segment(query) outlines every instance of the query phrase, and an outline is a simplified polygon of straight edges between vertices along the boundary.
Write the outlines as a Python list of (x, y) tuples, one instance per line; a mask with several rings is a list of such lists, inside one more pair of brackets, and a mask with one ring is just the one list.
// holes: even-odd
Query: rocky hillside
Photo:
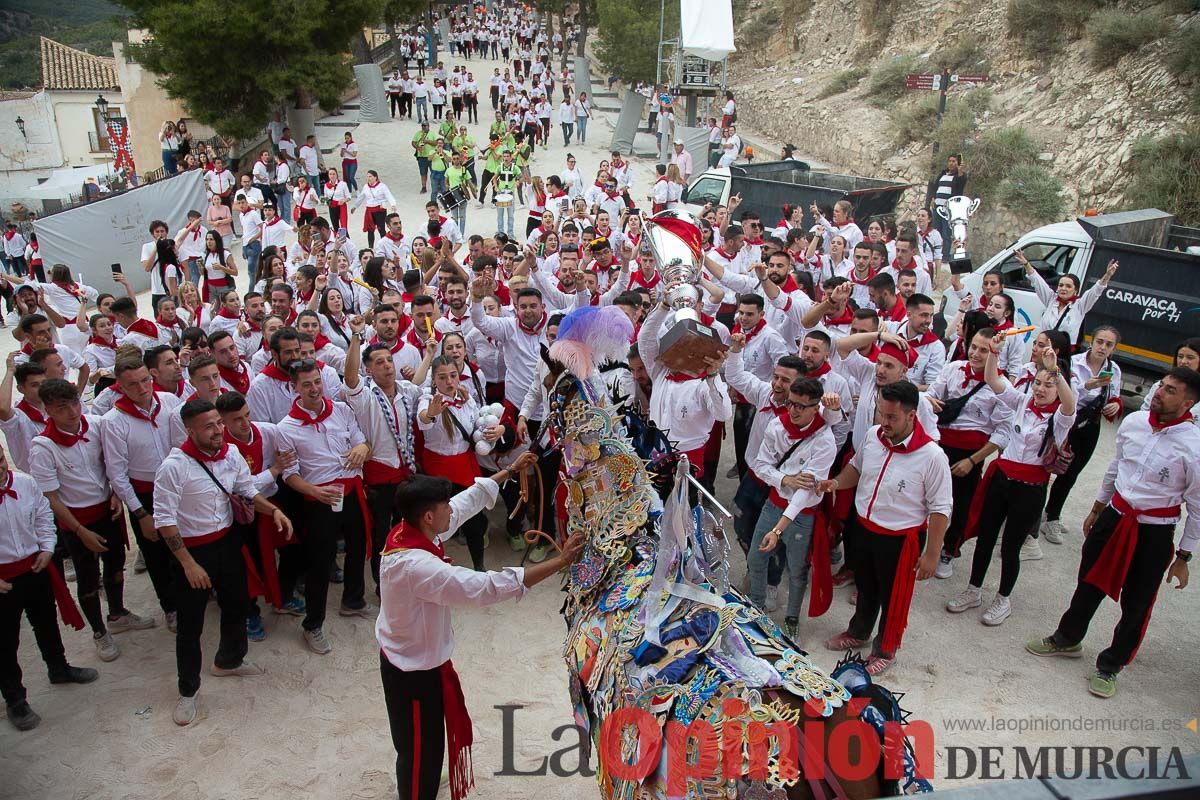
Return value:
[[(969, 190), (986, 195), (974, 236), (989, 251), (1035, 224), (1072, 217), (1088, 208), (1118, 210), (1131, 179), (1130, 156), (1138, 137), (1159, 137), (1197, 127), (1195, 90), (1179, 66), (1178, 50), (1200, 27), (1193, 3), (1101, 10), (1101, 0), (915, 0), (838, 0), (819, 6), (746, 0), (735, 3), (739, 52), (731, 62), (731, 83), (738, 96), (740, 122), (774, 140), (796, 144), (798, 152), (848, 172), (907, 180), (920, 185), (907, 204), (920, 202), (933, 169), (932, 139), (944, 142), (938, 162), (955, 149), (967, 152), (967, 171), (981, 176)], [(962, 73), (986, 72), (992, 79), (984, 90), (956, 87), (950, 92), (951, 112), (939, 130), (933, 116), (937, 92), (903, 90), (904, 72), (936, 72), (944, 61)], [(996, 152), (1016, 141), (1024, 154), (1007, 163)]]

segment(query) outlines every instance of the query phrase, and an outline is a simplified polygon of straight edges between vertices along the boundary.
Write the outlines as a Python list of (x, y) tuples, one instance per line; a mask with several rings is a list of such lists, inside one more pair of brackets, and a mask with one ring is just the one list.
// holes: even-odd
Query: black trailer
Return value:
[(742, 199), (739, 212), (752, 211), (758, 213), (767, 227), (771, 228), (780, 217), (783, 205), (802, 206), (806, 212), (814, 201), (820, 206), (831, 205), (840, 200), (849, 200), (854, 206), (854, 219), (864, 228), (871, 218), (895, 215), (896, 206), (902, 194), (913, 185), (880, 179), (832, 173), (814, 169), (807, 163), (796, 159), (773, 162), (737, 164), (725, 169), (711, 169), (696, 177), (682, 196), (683, 202), (698, 208), (706, 203), (727, 204), (729, 197), (740, 194)]

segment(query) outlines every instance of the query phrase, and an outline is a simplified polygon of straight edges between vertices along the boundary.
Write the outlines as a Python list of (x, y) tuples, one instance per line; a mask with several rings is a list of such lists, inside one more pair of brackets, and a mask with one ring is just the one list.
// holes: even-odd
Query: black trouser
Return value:
[(376, 596), (379, 597), (379, 571), (381, 560), (381, 552), (386, 543), (387, 537), (393, 527), (399, 520), (394, 514), (395, 495), (398, 484), (379, 484), (366, 486), (367, 503), (372, 519), (372, 554), (370, 562), (371, 573), (376, 586)]
[(399, 114), (402, 116), (406, 116), (411, 119), (413, 110), (413, 103), (414, 97), (412, 93), (404, 93), (400, 95), (399, 106)]
[[(1139, 524), (1137, 541), (1120, 594), (1121, 617), (1114, 631), (1110, 646), (1099, 653), (1095, 663), (1100, 672), (1115, 674), (1132, 661), (1142, 641), (1159, 589), (1174, 556), (1174, 525), (1155, 525)], [(1077, 585), (1069, 607), (1062, 617), (1052, 639), (1061, 646), (1078, 644), (1084, 639), (1093, 616), (1106, 595), (1103, 590), (1085, 581), (1085, 577), (1108, 543), (1120, 516), (1110, 505), (1100, 515), (1083, 544)]]
[[(246, 548), (263, 583), (264, 593), (266, 588), (266, 583), (263, 560), (258, 535), (258, 523), (256, 519), (253, 523), (241, 524), (236, 524), (231, 528), (230, 535), (236, 541)], [(257, 597), (247, 597), (247, 619), (259, 617), (261, 613)]]
[[(895, 654), (882, 651), (882, 642), (898, 563), (906, 537), (880, 534), (864, 529), (859, 529), (857, 563), (854, 570), (858, 597), (855, 611), (848, 626), (848, 632), (854, 639), (867, 640), (875, 628), (876, 620), (880, 620), (879, 631), (872, 643), (872, 654), (890, 658)], [(919, 533), (919, 549), (924, 550), (925, 532)]]
[(445, 726), (441, 675), (439, 670), (402, 671), (392, 665), (381, 651), (380, 656), (381, 676), (393, 745), (396, 751), (396, 774), (399, 800), (435, 800), (438, 794), (445, 751)]
[[(547, 451), (536, 448), (539, 458), (537, 467), (541, 475), (542, 496), (540, 500), (541, 516), (539, 530), (553, 537), (556, 532), (556, 521), (555, 497), (561, 460), (561, 450), (556, 449)], [(529, 420), (526, 425), (531, 441), (537, 441), (542, 421)], [(539, 502), (536, 498), (531, 497), (531, 502)]]
[(464, 99), (464, 103), (468, 116), (468, 122), (474, 123), (478, 123), (478, 107), (479, 105), (477, 96)]
[[(495, 174), (485, 167), (482, 174), (482, 178), (480, 184), (480, 188), (479, 201), (481, 204), (485, 202), (488, 189), (492, 183), (492, 179)], [(493, 200), (497, 192), (493, 189)]]
[(1010, 596), (1019, 575), (1020, 565), (1019, 553), (1031, 527), (1037, 527), (1041, 509), (1044, 505), (1047, 489), (1046, 484), (1033, 484), (1012, 480), (997, 470), (989, 485), (984, 499), (977, 531), (977, 539), (973, 556), (970, 586), (982, 587), (1002, 525), (1004, 529), (1001, 545), (1001, 571), (998, 593), (1006, 597)]
[(281, 483), (278, 491), (271, 499), (293, 522), (295, 533), (290, 543), (278, 549), (278, 568), (280, 584), (281, 602), (285, 605), (295, 598), (297, 582), (306, 569), (305, 548), (303, 544), (303, 525), (299, 522), (305, 519), (307, 505), (302, 496), (288, 485)]
[(275, 204), (276, 200), (275, 194), (270, 185), (262, 183), (256, 183), (252, 186), (258, 189), (263, 196), (264, 202)]
[(56, 617), (56, 605), (49, 575), (46, 569), (36, 573), (31, 571), (8, 580), (12, 587), (8, 592), (0, 593), (0, 693), (8, 705), (16, 705), (26, 699), (26, 690), (23, 684), (18, 655), (22, 611), (28, 619), (43, 659), (51, 675), (65, 671), (68, 665)]
[(433, 115), (432, 119), (438, 120), (442, 119), (443, 113), (444, 103), (442, 104), (432, 104)]
[[(970, 506), (982, 474), (982, 464), (977, 464), (963, 477), (952, 475), (953, 508), (946, 532), (942, 552), (958, 557)], [(955, 448), (940, 444), (952, 467), (961, 460), (970, 458), (977, 450)]]
[(463, 108), (463, 100), (461, 96), (451, 98), (451, 107), (454, 113), (455, 119), (461, 119)]
[(492, 106), (495, 111), (499, 108), (499, 86), (492, 86), (490, 89), (490, 94)]
[[(170, 552), (160, 536), (155, 542), (146, 539), (137, 520), (131, 518), (129, 522), (161, 607), (164, 613), (172, 613), (176, 611), (176, 599), (172, 571), (172, 566), (177, 560)], [(137, 498), (147, 512), (153, 515), (153, 493), (136, 492)]]
[(306, 502), (304, 508), (307, 519), (303, 545), (307, 561), (305, 585), (306, 611), (303, 627), (310, 631), (320, 629), (325, 621), (330, 571), (335, 561), (338, 538), (344, 538), (345, 545), (343, 594), (341, 604), (348, 608), (361, 608), (364, 604), (365, 576), (365, 532), (361, 509), (356, 495), (352, 492), (344, 498), (342, 511), (334, 513), (332, 506), (316, 502)]
[(201, 642), (206, 606), (214, 590), (220, 610), (220, 639), (214, 663), (218, 668), (233, 669), (240, 665), (248, 651), (246, 625), (248, 598), (245, 567), (239, 538), (230, 532), (217, 541), (188, 548), (192, 558), (208, 575), (213, 588), (194, 588), (189, 584), (182, 567), (176, 559), (174, 573), (178, 588), (178, 625), (176, 637), (176, 652), (179, 694), (185, 697), (194, 696), (199, 689), (202, 658)]
[(1074, 453), (1074, 457), (1066, 472), (1054, 478), (1049, 491), (1045, 512), (1047, 520), (1055, 521), (1060, 519), (1063, 507), (1077, 479), (1090, 460), (1097, 446), (1101, 425), (1101, 417), (1081, 425), (1077, 424), (1068, 434), (1067, 443)]
[(94, 634), (103, 634), (106, 630), (99, 597), (101, 582), (101, 567), (103, 567), (103, 584), (107, 600), (109, 618), (115, 617), (125, 612), (123, 605), (123, 591), (125, 556), (125, 538), (117, 522), (107, 517), (107, 513), (105, 518), (84, 526), (102, 538), (107, 550), (102, 553), (96, 553), (88, 549), (75, 533), (59, 529), (59, 536), (65, 541), (76, 571), (76, 594), (82, 611)]
[(392, 118), (396, 118), (397, 114), (403, 115), (402, 95), (397, 93), (389, 93), (388, 96), (389, 100), (390, 114)]
[[(458, 531), (465, 537), (473, 566), (476, 571), (484, 571), (484, 539), (488, 530), (488, 521), (486, 512), (482, 511), (463, 522)], [(456, 486), (454, 493), (456, 495), (470, 487)]]
[(745, 476), (748, 468), (746, 458), (746, 451), (751, 427), (753, 423), (756, 410), (753, 405), (746, 403), (737, 403), (734, 408), (733, 427), (733, 432), (735, 443), (736, 466), (739, 479)]
[(381, 210), (377, 212), (370, 212), (370, 226), (367, 232), (369, 247), (373, 248), (376, 235), (382, 236), (386, 235), (386, 218), (387, 214), (386, 210)]

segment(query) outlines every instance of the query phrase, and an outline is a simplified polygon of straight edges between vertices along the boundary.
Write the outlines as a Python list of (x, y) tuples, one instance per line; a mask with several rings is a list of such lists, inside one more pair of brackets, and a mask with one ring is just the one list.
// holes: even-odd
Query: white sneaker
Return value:
[(1039, 532), (1049, 543), (1058, 545), (1062, 544), (1066, 533), (1065, 526), (1058, 520), (1047, 520), (1040, 525)]
[(1027, 538), (1020, 549), (1019, 560), (1024, 561), (1034, 561), (1043, 559), (1044, 555), (1038, 539), (1034, 538)]
[(218, 677), (236, 676), (241, 677), (249, 677), (262, 675), (266, 673), (266, 669), (249, 660), (244, 660), (237, 667), (231, 668), (221, 668), (214, 664), (210, 670), (211, 674)]
[(73, 561), (68, 558), (64, 560), (64, 568), (63, 572), (64, 580), (68, 582), (76, 582), (77, 578)]
[(316, 654), (325, 655), (332, 651), (332, 647), (324, 634), (322, 629), (311, 630), (303, 630), (303, 639), (310, 650)]
[(830, 555), (830, 559), (831, 567), (836, 568), (832, 571), (836, 572), (838, 567), (842, 565), (844, 561), (844, 553), (842, 544), (840, 543), (835, 547), (831, 548)]
[(194, 722), (197, 716), (197, 696), (188, 697), (180, 696), (172, 716), (175, 723), (180, 726), (186, 726)]
[(767, 589), (767, 600), (768, 612), (774, 612), (778, 611), (780, 607), (779, 592), (779, 587), (769, 585)]
[(106, 620), (106, 627), (110, 633), (118, 633), (133, 630), (143, 630), (155, 627), (157, 622), (152, 618), (140, 616), (132, 612), (127, 611), (116, 618)]
[(93, 638), (99, 658), (105, 662), (112, 662), (120, 656), (120, 650), (111, 633), (106, 631), (102, 636)]
[(996, 595), (992, 602), (983, 614), (981, 620), (983, 624), (990, 626), (997, 626), (1003, 623), (1011, 614), (1011, 603), (1009, 598), (1000, 595)]
[(144, 574), (148, 569), (142, 552), (141, 552), (139, 548), (135, 561), (133, 569), (135, 574)]
[(947, 612), (955, 613), (960, 613), (972, 608), (977, 607), (981, 605), (981, 589), (968, 586), (955, 597), (948, 601), (946, 605)]
[(938, 565), (935, 571), (935, 576), (940, 579), (947, 579), (953, 576), (953, 567), (952, 558), (948, 555), (944, 553), (940, 556)]

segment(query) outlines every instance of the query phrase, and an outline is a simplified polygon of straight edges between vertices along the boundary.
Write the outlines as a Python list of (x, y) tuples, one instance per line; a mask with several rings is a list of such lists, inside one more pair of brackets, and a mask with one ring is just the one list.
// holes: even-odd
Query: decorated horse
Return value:
[[(643, 420), (630, 420), (640, 452), (627, 433), (626, 421), (611, 406), (598, 367), (623, 357), (634, 328), (620, 308), (589, 306), (566, 316), (550, 353), (547, 421), (562, 456), (559, 493), (560, 535), (582, 532), (587, 539), (581, 556), (568, 573), (563, 611), (567, 627), (564, 651), (575, 718), (597, 755), (597, 776), (601, 798), (863, 798), (932, 791), (920, 775), (912, 748), (899, 733), (904, 717), (894, 696), (870, 680), (860, 659), (848, 656), (830, 676), (816, 667), (805, 652), (728, 581), (729, 543), (718, 517), (708, 509), (690, 480), (688, 461), (671, 453), (668, 438)], [(657, 489), (652, 469), (667, 473)]]

